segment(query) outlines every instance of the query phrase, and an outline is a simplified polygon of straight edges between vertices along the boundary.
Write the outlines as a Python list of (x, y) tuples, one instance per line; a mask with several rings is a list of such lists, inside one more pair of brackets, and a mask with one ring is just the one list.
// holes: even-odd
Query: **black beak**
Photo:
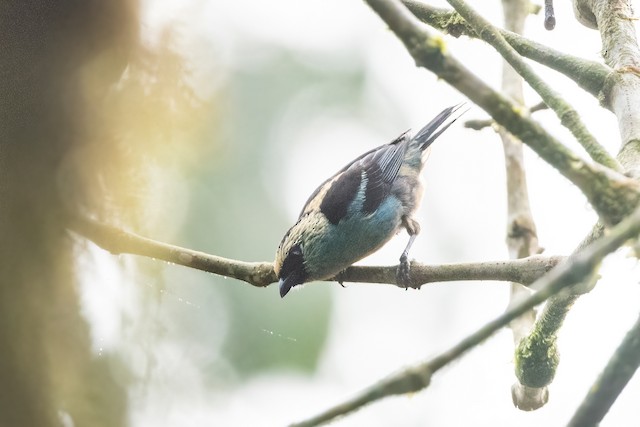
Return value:
[(305, 282), (305, 274), (302, 272), (298, 272), (294, 271), (287, 276), (279, 279), (279, 284), (280, 296), (283, 298), (289, 292), (291, 288)]
[(293, 286), (294, 286), (298, 283), (294, 283), (294, 281), (292, 275), (289, 276), (285, 278), (281, 278), (279, 281), (279, 286), (280, 294), (281, 298), (284, 298)]
[(291, 288), (305, 282), (308, 276), (304, 264), (304, 259), (300, 245), (294, 245), (288, 253), (282, 264), (279, 274), (280, 278), (279, 283), (280, 296), (283, 298), (289, 292)]

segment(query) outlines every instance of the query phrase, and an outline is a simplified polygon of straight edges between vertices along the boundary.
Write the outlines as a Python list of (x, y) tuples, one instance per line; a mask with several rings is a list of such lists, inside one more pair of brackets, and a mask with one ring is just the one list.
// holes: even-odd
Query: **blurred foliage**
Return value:
[[(361, 115), (365, 77), (362, 68), (319, 67), (293, 52), (268, 46), (250, 46), (261, 52), (257, 60), (233, 65), (233, 69), (212, 69), (229, 78), (206, 99), (199, 94), (177, 34), (167, 31), (153, 43), (133, 48), (126, 69), (117, 83), (104, 90), (101, 83), (109, 73), (112, 52), (106, 51), (82, 69), (82, 83), (89, 99), (102, 99), (101, 103), (90, 103), (85, 113), (92, 125), (91, 138), (68, 157), (63, 174), (63, 190), (74, 193), (72, 177), (79, 175), (90, 191), (84, 199), (86, 211), (152, 238), (239, 260), (272, 260), (278, 243), (292, 220), (283, 217), (283, 205), (291, 201), (285, 191), (266, 191), (282, 181), (291, 159), (284, 156), (274, 163), (275, 142), (293, 147), (301, 141), (275, 141), (273, 137), (293, 103), (313, 87), (322, 86), (322, 94), (313, 98), (299, 117), (310, 120), (328, 109), (338, 109), (346, 114)], [(145, 259), (136, 259), (138, 274), (128, 273), (136, 284), (136, 291), (130, 294), (134, 310), (122, 313), (124, 359), (132, 371), (120, 373), (131, 382), (130, 374), (147, 383), (150, 393), (154, 385), (169, 388), (194, 367), (211, 387), (226, 387), (228, 382), (274, 369), (292, 369), (313, 372), (320, 357), (328, 334), (332, 302), (329, 285), (312, 285), (281, 300), (275, 285), (262, 290), (240, 282)], [(186, 360), (177, 365), (182, 374), (169, 370), (176, 353)], [(132, 394), (144, 398), (144, 390)]]
[[(188, 81), (189, 71), (175, 40), (176, 36), (167, 29), (154, 44), (139, 44), (132, 48), (126, 68), (117, 82), (104, 90), (103, 77), (111, 68), (113, 52), (107, 50), (82, 68), (81, 78), (85, 94), (91, 100), (84, 115), (91, 128), (90, 135), (85, 144), (70, 156), (68, 172), (74, 179), (79, 174), (81, 181), (89, 184), (90, 191), (86, 198), (89, 212), (105, 217), (109, 222), (124, 224), (144, 234), (150, 233), (157, 239), (168, 239), (175, 228), (175, 213), (181, 211), (181, 201), (187, 197), (185, 189), (180, 184), (180, 176), (198, 161), (202, 148), (202, 123), (215, 117), (214, 103), (200, 99)], [(77, 188), (64, 188), (73, 191)]]
[[(357, 109), (361, 98), (363, 76), (360, 71), (322, 70), (305, 63), (289, 51), (275, 50), (264, 56), (258, 67), (250, 66), (235, 69), (219, 101), (223, 103), (219, 129), (213, 133), (221, 138), (214, 143), (219, 146), (213, 158), (205, 160), (206, 165), (191, 176), (192, 198), (186, 226), (186, 245), (218, 255), (244, 260), (272, 260), (281, 237), (290, 225), (289, 220), (282, 218), (283, 209), (278, 204), (286, 204), (288, 195), (284, 192), (265, 192), (266, 187), (278, 184), (290, 158), (283, 157), (275, 164), (269, 164), (269, 138), (293, 99), (312, 85), (323, 84), (329, 92), (325, 99), (310, 108), (310, 114), (319, 113), (328, 107), (327, 103), (337, 104), (348, 111)], [(281, 300), (275, 285), (262, 290), (224, 278), (200, 275), (203, 284), (215, 286), (223, 295), (230, 318), (223, 353), (241, 376), (276, 367), (313, 370), (320, 356), (328, 331), (331, 303), (329, 287), (325, 285), (312, 285)], [(278, 194), (279, 200), (269, 198), (273, 193)], [(272, 182), (260, 182), (266, 175)], [(295, 145), (298, 141), (289, 140), (286, 144)], [(259, 173), (266, 168), (268, 173)]]

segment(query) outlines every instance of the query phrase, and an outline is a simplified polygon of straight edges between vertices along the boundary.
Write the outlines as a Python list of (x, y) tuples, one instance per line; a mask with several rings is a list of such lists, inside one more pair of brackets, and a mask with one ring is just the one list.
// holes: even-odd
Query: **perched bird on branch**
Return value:
[(445, 109), (415, 135), (411, 138), (407, 131), (391, 142), (366, 152), (351, 162), (319, 186), (307, 200), (297, 221), (286, 233), (277, 250), (274, 268), (279, 280), (280, 296), (284, 297), (292, 287), (306, 282), (331, 278), (355, 262), (378, 250), (402, 228), (406, 229), (410, 237), (409, 241), (401, 256), (397, 274), (398, 283), (408, 286), (410, 282), (409, 250), (421, 228), (413, 216), (419, 205), (423, 191), (420, 174), (425, 164), (429, 147), (459, 116), (447, 121), (460, 108), (461, 104)]

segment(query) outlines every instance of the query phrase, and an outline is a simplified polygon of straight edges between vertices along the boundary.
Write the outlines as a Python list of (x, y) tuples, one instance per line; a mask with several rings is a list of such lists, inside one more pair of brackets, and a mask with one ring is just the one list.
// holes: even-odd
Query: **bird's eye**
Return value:
[(298, 244), (292, 247), (289, 254), (298, 256), (302, 255), (302, 249), (300, 245)]

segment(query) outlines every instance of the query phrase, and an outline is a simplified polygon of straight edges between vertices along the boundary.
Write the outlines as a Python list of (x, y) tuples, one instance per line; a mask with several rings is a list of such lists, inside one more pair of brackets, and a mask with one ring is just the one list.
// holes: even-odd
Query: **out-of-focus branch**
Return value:
[(359, 409), (364, 406), (388, 396), (417, 392), (425, 388), (430, 384), (433, 374), (452, 361), (460, 357), (469, 350), (488, 338), (511, 321), (564, 289), (571, 286), (592, 274), (594, 266), (598, 265), (605, 256), (617, 249), (630, 239), (636, 237), (640, 231), (640, 207), (617, 225), (610, 229), (610, 233), (590, 245), (583, 251), (572, 256), (534, 283), (532, 288), (537, 290), (534, 294), (509, 308), (506, 312), (486, 324), (477, 331), (464, 339), (447, 351), (423, 363), (411, 367), (388, 377), (374, 384), (354, 397), (314, 417), (299, 423), (292, 424), (292, 427), (308, 427), (320, 425)]
[(508, 43), (496, 28), (490, 22), (480, 15), (463, 0), (447, 0), (466, 21), (470, 23), (476, 32), (481, 38), (495, 48), (502, 56), (529, 84), (541, 97), (546, 104), (554, 111), (564, 126), (568, 128), (576, 139), (583, 147), (593, 160), (621, 173), (622, 168), (616, 159), (610, 155), (588, 130), (582, 121), (578, 113), (553, 89), (541, 78), (537, 74)]
[[(161, 260), (244, 281), (254, 286), (265, 287), (277, 281), (271, 262), (246, 262), (229, 259), (153, 240), (92, 219), (81, 217), (75, 217), (69, 223), (70, 229), (112, 253), (117, 254), (133, 254)], [(489, 262), (428, 265), (413, 262), (411, 267), (413, 287), (418, 288), (427, 283), (466, 280), (485, 280), (515, 282), (529, 285), (566, 258), (557, 256), (553, 257), (533, 256), (524, 259)], [(352, 266), (343, 271), (336, 280), (348, 282), (390, 284), (405, 287), (396, 280), (397, 266)]]
[[(506, 30), (498, 30), (508, 43), (521, 55), (537, 62), (563, 74), (574, 81), (587, 92), (600, 100), (607, 78), (613, 73), (611, 69), (595, 61), (591, 61), (558, 51), (517, 34)], [(463, 35), (474, 38), (478, 37), (472, 27), (454, 10), (434, 7), (417, 0), (403, 0), (404, 3), (419, 20), (435, 28), (456, 37)]]
[(606, 224), (614, 224), (630, 213), (640, 201), (640, 183), (601, 165), (586, 162), (553, 137), (537, 123), (524, 115), (521, 110), (501, 94), (491, 88), (463, 65), (445, 48), (443, 40), (430, 34), (418, 20), (399, 1), (385, 0), (366, 0), (404, 44), (419, 66), (429, 69), (439, 77), (464, 94), (490, 114), (495, 121), (530, 147), (541, 157), (582, 190), (582, 191)]
[(636, 371), (640, 365), (640, 317), (628, 332), (620, 345), (597, 380), (591, 387), (587, 395), (567, 425), (567, 427), (597, 427), (610, 408)]

